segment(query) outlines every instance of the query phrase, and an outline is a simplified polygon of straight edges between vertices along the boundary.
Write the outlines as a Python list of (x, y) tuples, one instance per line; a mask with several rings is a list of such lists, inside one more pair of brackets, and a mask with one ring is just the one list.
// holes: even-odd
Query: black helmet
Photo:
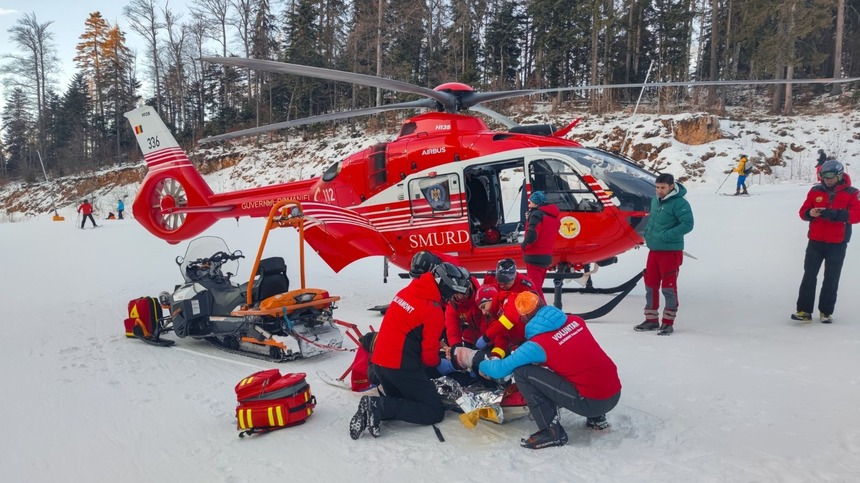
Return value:
[(88, 199), (84, 199), (83, 202), (84, 203), (88, 203)]
[(510, 258), (499, 260), (496, 270), (496, 280), (501, 284), (505, 284), (505, 285), (515, 282), (517, 271), (516, 262)]
[(419, 251), (412, 257), (409, 274), (411, 278), (419, 278), (421, 275), (430, 271), (441, 262), (439, 258), (428, 251)]
[(834, 160), (828, 160), (822, 164), (819, 175), (822, 179), (829, 179), (835, 177), (840, 181), (842, 180), (844, 172), (844, 168), (842, 164), (838, 161)]
[(443, 299), (448, 300), (456, 294), (467, 294), (471, 287), (471, 282), (469, 272), (462, 268), (447, 262), (444, 262), (437, 265), (432, 271), (434, 277)]

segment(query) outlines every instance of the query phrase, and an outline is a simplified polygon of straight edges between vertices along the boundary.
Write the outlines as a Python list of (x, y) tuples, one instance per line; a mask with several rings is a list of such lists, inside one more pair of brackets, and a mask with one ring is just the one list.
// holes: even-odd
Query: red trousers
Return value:
[(665, 299), (665, 307), (663, 313), (662, 324), (673, 325), (679, 303), (677, 289), (677, 279), (680, 266), (683, 260), (683, 251), (659, 251), (651, 250), (648, 255), (644, 277), (644, 281), (646, 289), (646, 301), (644, 313), (647, 321), (657, 322), (659, 317), (660, 295), (661, 291)]
[(543, 286), (548, 268), (546, 267), (540, 267), (536, 265), (530, 264), (526, 264), (526, 271), (527, 275), (535, 285), (535, 291), (537, 291), (543, 301), (545, 302), (545, 298), (543, 294)]

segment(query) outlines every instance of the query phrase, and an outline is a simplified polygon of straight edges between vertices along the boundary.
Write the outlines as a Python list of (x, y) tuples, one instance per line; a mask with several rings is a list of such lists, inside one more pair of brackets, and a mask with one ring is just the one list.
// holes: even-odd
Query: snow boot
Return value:
[(380, 437), (380, 424), (382, 417), (382, 402), (381, 398), (373, 396), (368, 396), (366, 404), (366, 418), (368, 430), (373, 437)]
[(744, 188), (741, 194), (745, 195), (749, 195), (749, 194), (746, 188)]
[(663, 336), (667, 336), (672, 335), (674, 331), (673, 326), (674, 325), (667, 324), (663, 324), (660, 328), (658, 335)]
[(657, 322), (647, 320), (639, 324), (634, 327), (634, 330), (639, 331), (651, 331), (656, 330), (660, 328), (660, 324)]
[(791, 315), (791, 319), (801, 321), (811, 321), (812, 318), (810, 313), (809, 312), (801, 311), (797, 311), (797, 312)]
[(820, 314), (820, 322), (822, 323), (829, 324), (833, 322), (832, 315), (833, 314), (829, 314), (822, 312)]
[(599, 415), (601, 416), (587, 418), (586, 422), (586, 426), (593, 429), (598, 430), (604, 430), (609, 428), (610, 426), (604, 415)]
[(737, 196), (741, 194), (740, 189), (741, 188), (737, 188), (735, 193), (734, 196)]
[(361, 434), (367, 427), (367, 413), (366, 409), (367, 405), (366, 400), (370, 397), (364, 396), (360, 399), (358, 410), (352, 418), (349, 424), (349, 432), (350, 436), (353, 440), (357, 440)]
[(568, 441), (568, 437), (565, 431), (561, 425), (555, 422), (548, 427), (533, 434), (527, 439), (521, 439), (521, 446), (525, 448), (534, 449), (540, 449), (553, 446), (564, 446)]

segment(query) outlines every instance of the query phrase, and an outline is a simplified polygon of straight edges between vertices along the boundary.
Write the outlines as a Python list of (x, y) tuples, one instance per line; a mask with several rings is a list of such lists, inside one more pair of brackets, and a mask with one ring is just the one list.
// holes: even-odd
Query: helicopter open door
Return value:
[(466, 189), (467, 205), (471, 237), (476, 247), (517, 244), (521, 241), (520, 237), (524, 224), (524, 215), (526, 208), (527, 196), (525, 187), (524, 158), (507, 160), (470, 166), (464, 169), (464, 184)]

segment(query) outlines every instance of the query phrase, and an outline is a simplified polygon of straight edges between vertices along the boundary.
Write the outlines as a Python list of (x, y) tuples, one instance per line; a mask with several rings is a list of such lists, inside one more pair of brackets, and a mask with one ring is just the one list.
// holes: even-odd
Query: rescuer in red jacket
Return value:
[(471, 285), (471, 277), (466, 269), (444, 262), (414, 280), (394, 297), (384, 317), (374, 345), (371, 361), (385, 397), (363, 396), (359, 403), (358, 410), (350, 421), (349, 430), (352, 439), (358, 439), (365, 428), (375, 437), (380, 436), (380, 422), (384, 420), (397, 420), (426, 425), (435, 424), (443, 419), (444, 409), (441, 398), (427, 373), (427, 368), (436, 368), (441, 374), (453, 370), (450, 360), (440, 358), (440, 337), (444, 328), (442, 304), (456, 295), (467, 293)]
[(841, 271), (852, 230), (852, 224), (860, 223), (860, 190), (851, 186), (850, 178), (844, 172), (844, 167), (839, 161), (829, 160), (822, 164), (819, 174), (822, 182), (811, 188), (799, 211), (800, 218), (809, 222), (808, 239), (804, 263), (804, 274), (800, 285), (795, 314), (790, 315), (793, 320), (811, 321), (818, 273), (823, 262), (824, 266), (824, 276), (819, 297), (820, 322), (825, 323), (832, 323)]
[(552, 257), (553, 249), (560, 227), (560, 209), (554, 204), (549, 203), (543, 191), (534, 191), (529, 198), (528, 210), (526, 214), (525, 237), (522, 244), (523, 258), (526, 264), (527, 275), (534, 283), (536, 289), (543, 299), (542, 290), (547, 270), (552, 264)]

